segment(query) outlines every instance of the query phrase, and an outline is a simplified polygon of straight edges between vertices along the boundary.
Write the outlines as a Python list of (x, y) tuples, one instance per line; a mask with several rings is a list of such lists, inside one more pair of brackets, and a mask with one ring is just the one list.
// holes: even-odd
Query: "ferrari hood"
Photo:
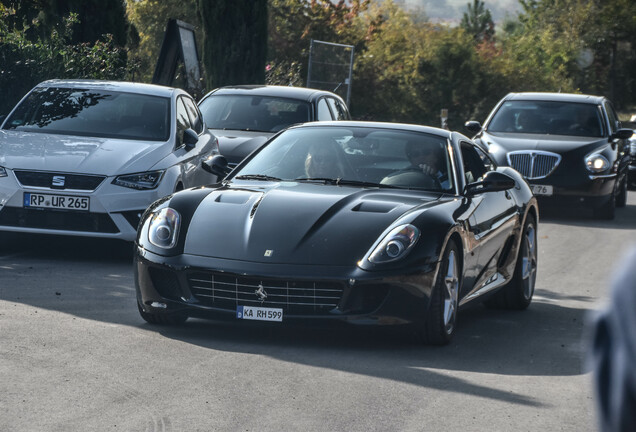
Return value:
[(171, 152), (171, 143), (165, 142), (142, 141), (60, 135), (0, 130), (0, 166), (12, 169), (41, 170), (74, 173), (86, 173), (106, 175), (114, 175), (147, 171)]
[(194, 213), (188, 228), (184, 252), (190, 254), (254, 262), (329, 265), (355, 265), (389, 226), (408, 211), (434, 205), (438, 200), (438, 195), (425, 195), (408, 191), (374, 190), (340, 186), (331, 186), (301, 183), (264, 183), (258, 187), (240, 187), (236, 185), (215, 190), (203, 199)]
[(210, 129), (210, 131), (218, 140), (220, 153), (227, 158), (229, 164), (237, 164), (253, 151), (263, 145), (274, 133), (268, 132), (263, 132), (215, 129)]

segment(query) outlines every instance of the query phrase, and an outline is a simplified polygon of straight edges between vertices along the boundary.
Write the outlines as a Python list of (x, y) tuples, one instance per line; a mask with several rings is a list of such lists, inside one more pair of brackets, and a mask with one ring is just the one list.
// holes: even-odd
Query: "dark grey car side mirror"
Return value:
[(465, 128), (471, 132), (476, 133), (480, 132), (482, 129), (482, 125), (477, 121), (468, 121), (464, 124)]
[(232, 170), (228, 165), (227, 160), (224, 156), (220, 155), (216, 155), (212, 157), (204, 160), (203, 160), (201, 164), (203, 169), (208, 172), (217, 176), (219, 181), (226, 177)]
[(490, 171), (484, 175), (483, 180), (467, 184), (465, 190), (465, 195), (472, 196), (487, 192), (493, 192), (509, 190), (515, 187), (516, 183), (514, 179), (508, 175), (497, 171)]

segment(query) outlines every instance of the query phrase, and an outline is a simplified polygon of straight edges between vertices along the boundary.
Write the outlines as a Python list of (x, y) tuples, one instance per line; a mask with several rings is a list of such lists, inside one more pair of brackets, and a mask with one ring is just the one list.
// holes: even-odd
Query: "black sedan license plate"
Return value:
[(23, 202), (25, 208), (44, 208), (70, 210), (85, 211), (89, 211), (90, 197), (63, 195), (44, 194), (36, 193), (24, 193), (24, 198)]
[(254, 320), (267, 321), (273, 321), (282, 322), (283, 316), (283, 310), (279, 308), (251, 307), (252, 306), (237, 306), (237, 318), (240, 319)]
[(531, 185), (532, 191), (534, 195), (538, 195), (549, 196), (553, 195), (553, 186), (551, 185)]

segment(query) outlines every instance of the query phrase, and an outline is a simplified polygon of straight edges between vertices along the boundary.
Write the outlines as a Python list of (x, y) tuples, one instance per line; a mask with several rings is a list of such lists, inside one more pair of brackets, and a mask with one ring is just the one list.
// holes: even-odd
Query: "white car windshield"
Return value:
[(437, 191), (453, 191), (452, 165), (450, 160), (447, 139), (440, 136), (413, 131), (367, 127), (339, 127), (325, 126), (293, 129), (285, 131), (261, 150), (233, 175), (236, 180), (261, 180), (313, 182), (329, 184), (421, 189)]
[(4, 128), (22, 131), (70, 135), (156, 141), (167, 141), (169, 136), (170, 98), (148, 95), (91, 89), (65, 88), (49, 87), (35, 89), (20, 103), (4, 124)]

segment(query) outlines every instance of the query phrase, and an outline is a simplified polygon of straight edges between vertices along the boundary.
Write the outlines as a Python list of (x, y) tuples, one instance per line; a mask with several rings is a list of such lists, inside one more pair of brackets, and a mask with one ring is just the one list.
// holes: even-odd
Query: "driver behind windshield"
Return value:
[(305, 172), (308, 178), (319, 178), (340, 179), (344, 177), (344, 165), (339, 154), (341, 150), (336, 142), (330, 141), (317, 142), (310, 145), (305, 161)]

